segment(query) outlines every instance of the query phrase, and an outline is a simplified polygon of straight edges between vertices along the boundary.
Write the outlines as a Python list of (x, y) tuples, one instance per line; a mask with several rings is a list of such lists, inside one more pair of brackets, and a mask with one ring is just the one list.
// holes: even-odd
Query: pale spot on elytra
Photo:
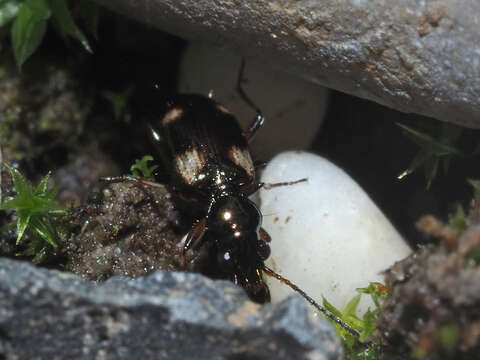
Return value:
[(219, 104), (218, 103), (216, 107), (217, 109), (218, 110), (226, 114), (230, 114), (229, 110), (223, 106)]
[(183, 114), (183, 110), (179, 108), (173, 108), (165, 114), (164, 118), (162, 120), (162, 124), (165, 126), (170, 124), (176, 121), (181, 118)]
[(229, 151), (229, 157), (232, 162), (238, 166), (244, 169), (249, 176), (253, 176), (254, 174), (254, 166), (249, 151), (246, 149), (241, 149), (237, 146), (232, 146), (230, 150)]
[(199, 173), (203, 168), (206, 162), (206, 159), (204, 153), (195, 149), (191, 149), (186, 151), (182, 154), (176, 156), (175, 160), (175, 164), (178, 172), (182, 177), (186, 183), (191, 185), (197, 181)]

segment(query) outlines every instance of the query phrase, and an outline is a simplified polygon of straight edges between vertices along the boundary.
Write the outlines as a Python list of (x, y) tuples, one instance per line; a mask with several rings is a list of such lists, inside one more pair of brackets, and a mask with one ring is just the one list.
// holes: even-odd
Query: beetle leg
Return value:
[(261, 227), (259, 230), (259, 235), (261, 240), (267, 243), (271, 242), (271, 237), (266, 230)]
[(244, 79), (245, 61), (243, 58), (241, 62), (238, 78), (237, 81), (236, 89), (242, 100), (247, 104), (253, 109), (255, 110), (257, 114), (255, 118), (249, 126), (247, 130), (243, 132), (244, 137), (248, 142), (252, 140), (254, 136), (257, 131), (263, 124), (265, 119), (260, 110), (258, 106), (253, 103), (253, 102), (248, 96), (242, 86)]
[(262, 183), (252, 182), (245, 185), (241, 188), (241, 191), (248, 196), (252, 195), (253, 194), (260, 189), (263, 185)]
[(206, 218), (203, 218), (194, 224), (191, 229), (187, 235), (184, 246), (183, 251), (183, 257), (186, 253), (189, 249), (197, 249), (203, 244), (202, 240), (206, 231)]
[(180, 267), (184, 268), (186, 263), (186, 254), (189, 249), (196, 249), (200, 247), (203, 243), (204, 235), (206, 231), (206, 218), (203, 218), (195, 223), (190, 230), (187, 235), (185, 241), (180, 262)]
[(107, 177), (101, 177), (100, 180), (104, 182), (110, 183), (121, 182), (131, 182), (137, 184), (145, 185), (155, 187), (161, 188), (165, 188), (165, 185), (151, 181), (145, 179), (133, 177), (134, 176), (123, 175), (125, 176)]
[(263, 262), (264, 261), (270, 256), (271, 250), (269, 245), (268, 244), (271, 240), (271, 238), (269, 234), (262, 228), (260, 228), (259, 232), (260, 240), (258, 240), (257, 247), (257, 253)]
[(267, 183), (261, 182), (248, 184), (246, 185), (242, 188), (242, 192), (249, 196), (253, 194), (261, 188), (264, 188), (265, 190), (269, 190), (276, 187), (285, 186), (295, 185), (295, 184), (308, 181), (308, 179), (307, 178), (303, 178), (295, 181), (286, 182), (272, 183)]
[(259, 187), (258, 188), (262, 187), (266, 190), (269, 190), (276, 187), (286, 186), (295, 185), (295, 184), (303, 182), (307, 182), (308, 180), (307, 178), (303, 178), (295, 181), (286, 182), (272, 183), (259, 183)]
[(257, 109), (257, 114), (255, 118), (251, 123), (247, 129), (247, 130), (243, 132), (243, 134), (248, 143), (249, 142), (253, 139), (253, 138), (256, 133), (260, 128), (263, 124), (265, 119), (263, 115)]

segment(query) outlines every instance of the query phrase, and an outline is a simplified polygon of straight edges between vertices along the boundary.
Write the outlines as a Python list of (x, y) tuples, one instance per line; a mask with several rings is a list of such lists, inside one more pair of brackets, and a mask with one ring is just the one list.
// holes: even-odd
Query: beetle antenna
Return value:
[(296, 285), (276, 272), (265, 265), (263, 267), (263, 271), (268, 275), (275, 278), (281, 282), (288, 286), (298, 293), (303, 297), (320, 312), (340, 326), (358, 339), (360, 335), (359, 332), (336, 316), (319, 304), (312, 298)]

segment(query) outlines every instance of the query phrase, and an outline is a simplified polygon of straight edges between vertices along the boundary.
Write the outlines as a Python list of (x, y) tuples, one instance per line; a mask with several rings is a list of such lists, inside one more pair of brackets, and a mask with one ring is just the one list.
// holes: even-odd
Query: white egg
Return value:
[[(268, 165), (262, 175), (262, 182), (274, 183), (307, 178), (307, 182), (260, 191), (260, 195), (264, 229), (271, 235), (271, 255), (266, 264), (276, 271), (296, 284), (320, 303), (324, 297), (339, 309), (343, 309), (350, 299), (357, 294), (356, 288), (367, 287), (370, 282), (383, 282), (382, 271), (411, 253), (411, 249), (384, 215), (356, 182), (341, 169), (322, 157), (304, 152), (287, 152), (276, 156)], [(278, 302), (294, 292), (287, 286), (267, 276), (266, 280), (270, 288), (273, 302)], [(364, 296), (358, 309), (361, 314), (373, 305), (369, 298)]]

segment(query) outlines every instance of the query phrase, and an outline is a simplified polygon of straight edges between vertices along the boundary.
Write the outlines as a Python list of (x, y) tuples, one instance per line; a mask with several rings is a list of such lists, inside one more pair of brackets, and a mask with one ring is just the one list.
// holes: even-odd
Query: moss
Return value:
[[(359, 333), (359, 337), (357, 338), (327, 317), (328, 319), (335, 327), (344, 345), (345, 351), (345, 360), (376, 360), (381, 349), (382, 340), (377, 332), (376, 321), (381, 311), (381, 305), (385, 299), (390, 298), (390, 290), (382, 284), (377, 283), (370, 283), (368, 287), (357, 289), (358, 295), (351, 299), (343, 311), (337, 309), (325, 299), (323, 302), (324, 307), (344, 322), (353, 327)], [(357, 313), (357, 309), (360, 299), (363, 295), (369, 295), (375, 306), (372, 310), (369, 308), (365, 314), (360, 317)]]
[[(21, 174), (18, 170), (5, 164), (13, 181), (16, 193), (15, 196), (3, 198), (0, 206), (0, 210), (15, 211), (16, 219), (8, 226), (12, 228), (16, 226), (17, 234), (16, 245), (23, 244), (23, 250), (17, 255), (32, 257), (32, 263), (39, 263), (43, 261), (56, 251), (59, 246), (60, 236), (59, 230), (61, 222), (60, 218), (65, 214), (65, 210), (55, 202), (56, 189), (48, 189), (47, 185), (50, 173), (46, 175), (37, 186), (32, 187)], [(26, 241), (22, 241), (25, 233), (30, 234)]]
[[(480, 237), (479, 204), (475, 200), (468, 214), (460, 221), (461, 215), (457, 213), (449, 226), (431, 215), (423, 217), (417, 225), (426, 234), (437, 238), (439, 242), (421, 249), (408, 258), (394, 265), (386, 274), (386, 285), (392, 288), (392, 297), (385, 302), (377, 324), (380, 332), (385, 335), (385, 340), (390, 346), (385, 349), (385, 359), (390, 359), (391, 354), (402, 354), (406, 358), (411, 357), (417, 359), (473, 359), (480, 351), (480, 268), (477, 261), (480, 250)], [(465, 225), (458, 226), (459, 222)]]

